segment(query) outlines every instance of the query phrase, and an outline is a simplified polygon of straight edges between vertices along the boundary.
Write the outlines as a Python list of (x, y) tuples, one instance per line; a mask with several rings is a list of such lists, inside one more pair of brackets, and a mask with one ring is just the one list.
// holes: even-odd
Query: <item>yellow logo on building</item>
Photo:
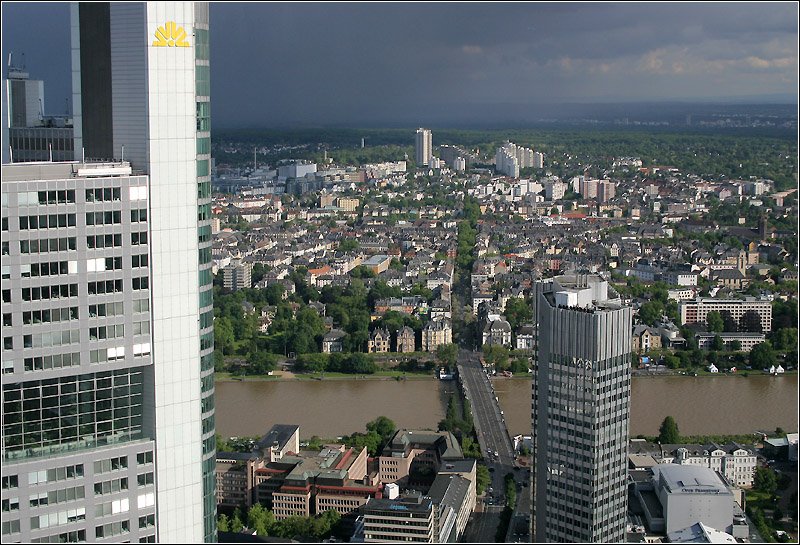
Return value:
[(190, 47), (189, 41), (186, 41), (187, 34), (183, 27), (177, 26), (175, 22), (169, 21), (163, 26), (159, 26), (155, 33), (156, 40), (151, 44), (155, 47)]

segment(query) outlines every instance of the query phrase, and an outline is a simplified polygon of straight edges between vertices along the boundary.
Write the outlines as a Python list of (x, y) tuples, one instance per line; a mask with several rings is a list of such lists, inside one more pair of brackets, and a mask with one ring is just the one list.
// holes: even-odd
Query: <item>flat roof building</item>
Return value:
[[(154, 264), (149, 261), (152, 227), (148, 214), (139, 214), (149, 208), (148, 176), (133, 173), (129, 163), (23, 163), (2, 165), (2, 236), (3, 392), (2, 427), (3, 503), (15, 506), (2, 511), (3, 542), (28, 542), (40, 540), (87, 541), (124, 534), (129, 539), (147, 539), (156, 535), (156, 429), (154, 372), (159, 360), (153, 355), (153, 324), (163, 301), (153, 297), (150, 287)], [(139, 526), (140, 517), (149, 523)], [(61, 496), (72, 500), (67, 506)]]
[(533, 455), (533, 504), (534, 540), (538, 542), (621, 542), (625, 538), (627, 503), (627, 463), (630, 403), (631, 345), (631, 308), (622, 305), (617, 293), (600, 276), (576, 274), (560, 276), (534, 284), (538, 325), (538, 354), (534, 360), (532, 393)]
[[(685, 324), (706, 323), (708, 313), (714, 311), (722, 313), (729, 313), (742, 331), (745, 326), (760, 326), (762, 333), (769, 333), (772, 329), (772, 303), (767, 300), (763, 300), (752, 297), (747, 297), (743, 299), (727, 299), (697, 298), (693, 300), (679, 301), (679, 308), (681, 323)], [(750, 325), (748, 321), (756, 322)], [(752, 320), (748, 319), (752, 314)]]
[(372, 499), (359, 510), (363, 520), (364, 543), (403, 542), (432, 543), (436, 542), (435, 507), (432, 500), (419, 494), (408, 494), (394, 500), (382, 499)]
[(667, 464), (659, 464), (650, 468), (652, 476), (649, 482), (641, 482), (636, 485), (636, 495), (642, 505), (647, 523), (651, 531), (669, 534), (686, 529), (699, 522), (712, 528), (740, 537), (747, 536), (747, 526), (741, 508), (736, 504), (734, 495), (729, 486), (717, 472), (710, 468), (689, 465)]

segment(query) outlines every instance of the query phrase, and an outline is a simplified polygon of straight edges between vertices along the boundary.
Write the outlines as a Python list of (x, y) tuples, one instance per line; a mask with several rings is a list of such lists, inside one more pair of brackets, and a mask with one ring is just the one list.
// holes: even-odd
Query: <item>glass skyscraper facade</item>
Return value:
[(533, 372), (532, 401), (533, 447), (533, 536), (535, 542), (624, 542), (627, 505), (627, 462), (630, 404), (631, 356), (631, 309), (622, 305), (618, 295), (603, 279), (595, 275), (576, 274), (556, 277), (536, 284), (536, 306), (538, 329), (538, 343)]

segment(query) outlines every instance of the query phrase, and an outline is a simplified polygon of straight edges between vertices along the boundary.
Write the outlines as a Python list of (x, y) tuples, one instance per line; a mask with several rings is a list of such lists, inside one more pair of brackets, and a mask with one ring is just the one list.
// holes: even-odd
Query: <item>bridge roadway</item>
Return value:
[[(499, 505), (505, 505), (505, 489), (504, 476), (510, 472), (514, 475), (517, 485), (517, 493), (518, 501), (528, 494), (528, 488), (523, 488), (528, 472), (524, 470), (514, 471), (515, 455), (512, 441), (507, 429), (502, 410), (490, 380), (480, 361), (480, 353), (460, 349), (458, 360), (458, 370), (461, 384), (467, 399), (471, 402), (474, 425), (483, 457), (490, 472), (491, 480), (492, 498), (487, 494), (479, 511), (474, 514), (473, 519), (466, 529), (462, 541), (471, 542), (493, 542), (502, 510)], [(525, 505), (529, 502), (523, 502), (515, 511), (524, 513)], [(509, 537), (516, 533), (512, 530)]]

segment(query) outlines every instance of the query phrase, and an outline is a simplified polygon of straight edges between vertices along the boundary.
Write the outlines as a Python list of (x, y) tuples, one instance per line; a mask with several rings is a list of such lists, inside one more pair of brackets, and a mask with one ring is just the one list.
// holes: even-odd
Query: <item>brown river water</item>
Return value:
[[(435, 429), (444, 415), (449, 395), (457, 389), (456, 383), (433, 380), (346, 380), (218, 382), (216, 386), (216, 429), (223, 437), (264, 434), (273, 424), (299, 424), (302, 438), (314, 436), (330, 438), (364, 430), (366, 423), (380, 415), (388, 416), (401, 428)], [(747, 434), (760, 430), (771, 431), (778, 427), (791, 431), (798, 431), (798, 375), (774, 377), (751, 374), (748, 378), (723, 376), (715, 377), (634, 377), (632, 385), (631, 435), (657, 435), (662, 420), (669, 415), (674, 417), (682, 435)], [(530, 434), (530, 381), (519, 379), (494, 379), (493, 383), (511, 434)]]

